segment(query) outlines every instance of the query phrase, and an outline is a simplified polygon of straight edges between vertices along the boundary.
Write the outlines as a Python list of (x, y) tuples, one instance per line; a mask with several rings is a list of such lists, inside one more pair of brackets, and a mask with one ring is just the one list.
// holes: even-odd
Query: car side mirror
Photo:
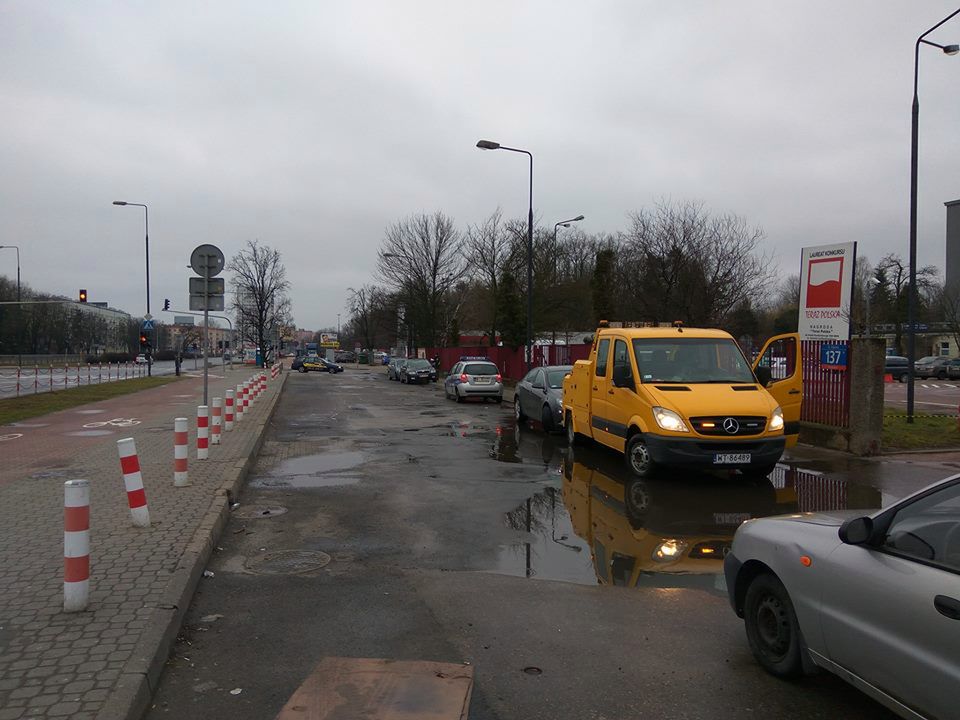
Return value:
[(873, 531), (873, 522), (872, 518), (864, 516), (851, 519), (844, 522), (839, 529), (838, 533), (839, 537), (843, 543), (851, 545), (860, 545), (865, 543), (872, 537)]
[(626, 365), (615, 365), (613, 369), (612, 380), (615, 387), (634, 389), (634, 385), (630, 367)]
[(768, 386), (772, 379), (772, 373), (771, 368), (764, 366), (758, 366), (755, 370), (755, 374), (759, 383), (764, 387)]
[(542, 383), (536, 383), (532, 384), (532, 386), (533, 389), (543, 389), (543, 387), (544, 387)]

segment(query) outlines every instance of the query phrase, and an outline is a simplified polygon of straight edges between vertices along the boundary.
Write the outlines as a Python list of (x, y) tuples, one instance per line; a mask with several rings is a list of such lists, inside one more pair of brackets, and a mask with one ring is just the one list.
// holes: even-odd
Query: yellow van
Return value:
[(708, 469), (737, 469), (748, 475), (763, 476), (770, 474), (786, 448), (797, 442), (802, 395), (802, 378), (799, 335), (789, 334), (771, 338), (751, 366), (733, 337), (722, 330), (689, 328), (612, 328), (602, 322), (594, 337), (590, 358), (577, 362), (563, 384), (563, 417), (568, 440), (572, 445), (587, 437), (625, 454), (628, 468), (638, 477), (650, 477), (660, 466)]

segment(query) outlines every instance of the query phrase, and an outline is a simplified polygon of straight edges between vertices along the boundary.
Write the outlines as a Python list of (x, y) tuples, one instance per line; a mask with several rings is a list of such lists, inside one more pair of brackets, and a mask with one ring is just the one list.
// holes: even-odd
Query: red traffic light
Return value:
[(142, 344), (146, 344), (148, 339), (147, 338), (146, 334), (141, 334), (140, 337), (140, 343)]
[(85, 289), (80, 289), (79, 292), (79, 302), (84, 303), (88, 302), (87, 301), (87, 290)]

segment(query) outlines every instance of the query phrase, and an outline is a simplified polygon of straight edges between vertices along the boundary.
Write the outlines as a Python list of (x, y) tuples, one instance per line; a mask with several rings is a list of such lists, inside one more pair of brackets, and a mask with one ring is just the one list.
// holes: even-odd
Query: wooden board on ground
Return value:
[(473, 666), (425, 661), (400, 661), (384, 659), (346, 658), (330, 657), (321, 661), (293, 695), (277, 716), (276, 720), (355, 720), (361, 718), (375, 720), (467, 720), (473, 679)]

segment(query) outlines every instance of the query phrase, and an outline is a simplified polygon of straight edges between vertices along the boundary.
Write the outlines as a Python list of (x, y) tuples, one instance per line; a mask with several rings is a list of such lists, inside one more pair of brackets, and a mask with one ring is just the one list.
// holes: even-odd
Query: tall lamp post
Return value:
[(915, 46), (915, 54), (912, 111), (911, 138), (910, 224), (909, 247), (909, 262), (910, 266), (908, 296), (908, 352), (907, 422), (912, 424), (914, 411), (915, 369), (916, 350), (915, 335), (917, 296), (916, 279), (917, 209), (918, 137), (918, 126), (919, 110), (918, 87), (919, 50), (921, 44), (929, 45), (937, 48), (947, 55), (956, 55), (960, 50), (960, 46), (955, 44), (943, 46), (924, 38), (959, 13), (959, 8), (918, 37)]
[[(556, 268), (557, 264), (556, 258), (557, 248), (556, 248), (558, 229), (561, 226), (569, 228), (571, 223), (585, 220), (582, 214), (573, 218), (555, 223), (553, 237), (554, 269), (554, 283), (556, 283), (556, 278), (557, 272)], [(554, 359), (550, 362), (556, 362), (556, 331), (555, 326), (552, 335), (552, 340), (551, 351), (554, 355)], [(568, 329), (569, 325), (564, 326)]]
[(532, 364), (533, 360), (533, 268), (532, 260), (533, 250), (533, 157), (532, 153), (526, 150), (503, 146), (495, 141), (481, 140), (477, 142), (476, 147), (486, 150), (503, 150), (526, 154), (529, 158), (529, 198), (527, 248), (527, 313), (526, 364), (528, 369)]
[[(22, 320), (21, 289), (21, 279), (19, 247), (14, 245), (0, 245), (0, 250), (5, 249), (15, 249), (17, 261), (17, 308), (18, 330)], [(22, 349), (20, 345), (20, 337), (17, 338), (18, 356), (18, 367), (22, 366)]]
[[(148, 211), (148, 206), (145, 204), (122, 201), (114, 201), (112, 205), (121, 206), (130, 206), (143, 207), (145, 214), (145, 256), (146, 278), (146, 319), (150, 320), (150, 281), (149, 258), (149, 234)], [(147, 351), (148, 376), (152, 375), (152, 347)], [(153, 334), (153, 340), (156, 336), (156, 330)]]

